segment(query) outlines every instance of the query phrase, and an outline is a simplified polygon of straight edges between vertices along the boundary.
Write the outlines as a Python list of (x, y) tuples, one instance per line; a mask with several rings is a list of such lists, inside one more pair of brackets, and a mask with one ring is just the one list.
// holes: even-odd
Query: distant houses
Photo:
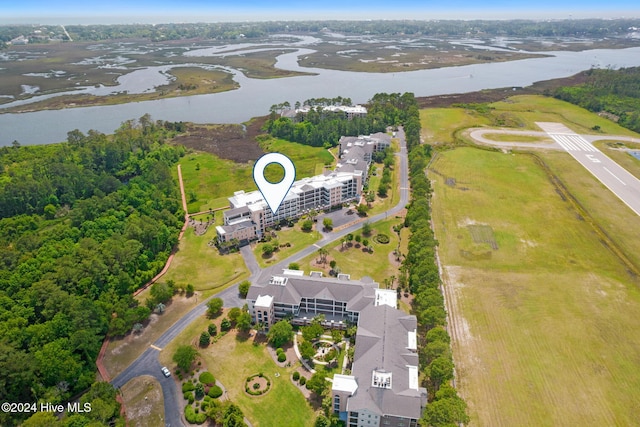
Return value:
[(305, 116), (313, 109), (317, 111), (336, 113), (343, 113), (347, 119), (351, 120), (356, 117), (365, 117), (368, 112), (366, 107), (360, 105), (350, 106), (335, 105), (319, 106), (310, 106), (306, 105), (299, 108), (285, 110), (281, 112), (282, 117), (286, 117), (295, 120), (300, 115)]

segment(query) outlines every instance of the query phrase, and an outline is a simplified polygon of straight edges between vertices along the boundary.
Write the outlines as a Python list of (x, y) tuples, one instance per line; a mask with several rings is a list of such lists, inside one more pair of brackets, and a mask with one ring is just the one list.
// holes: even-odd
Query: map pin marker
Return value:
[[(256, 161), (253, 171), (254, 180), (265, 201), (266, 201), (275, 216), (282, 202), (285, 198), (295, 179), (295, 167), (292, 161), (285, 155), (278, 153), (269, 153), (264, 155)], [(264, 176), (264, 171), (267, 166), (274, 163), (283, 167), (284, 171), (284, 177), (279, 183), (272, 183), (266, 180)]]

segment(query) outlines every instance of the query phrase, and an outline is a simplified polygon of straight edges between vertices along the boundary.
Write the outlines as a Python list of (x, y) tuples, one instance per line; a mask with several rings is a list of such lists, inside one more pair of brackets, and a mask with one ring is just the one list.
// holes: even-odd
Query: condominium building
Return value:
[(259, 191), (246, 192), (238, 191), (228, 199), (231, 209), (223, 213), (224, 225), (216, 227), (218, 241), (222, 243), (235, 240), (241, 245), (253, 240), (261, 238), (266, 228), (274, 226), (281, 222), (297, 218), (310, 211), (327, 209), (360, 199), (363, 187), (367, 181), (369, 168), (374, 152), (383, 150), (391, 145), (391, 137), (384, 133), (377, 133), (366, 136), (340, 138), (340, 158), (334, 171), (295, 181), (277, 211), (273, 213)]
[(284, 270), (281, 275), (273, 276), (265, 283), (254, 283), (247, 294), (247, 303), (254, 322), (261, 325), (266, 330), (278, 320), (289, 318), (293, 324), (303, 325), (309, 323), (320, 314), (324, 315), (323, 326), (343, 329), (349, 323), (358, 323), (354, 357), (351, 375), (334, 375), (332, 385), (332, 399), (334, 412), (350, 427), (416, 427), (427, 401), (427, 390), (419, 386), (417, 343), (417, 319), (397, 309), (396, 291), (382, 289), (370, 278), (365, 277), (358, 281), (352, 280), (347, 275), (337, 278), (325, 278), (318, 272), (306, 276), (300, 271)]

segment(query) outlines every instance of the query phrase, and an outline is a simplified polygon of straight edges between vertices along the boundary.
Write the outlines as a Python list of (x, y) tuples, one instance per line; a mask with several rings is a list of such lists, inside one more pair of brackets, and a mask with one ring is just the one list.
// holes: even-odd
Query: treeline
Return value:
[[(294, 119), (287, 117), (278, 117), (277, 111), (289, 106), (288, 102), (272, 106), (270, 116), (263, 128), (272, 136), (307, 145), (315, 146), (332, 147), (337, 145), (341, 136), (356, 136), (385, 131), (388, 126), (396, 126), (402, 123), (409, 123), (407, 119), (411, 113), (412, 107), (417, 112), (417, 106), (410, 105), (413, 94), (395, 94), (377, 93), (366, 105), (368, 112), (366, 116), (348, 119), (345, 113), (325, 111), (322, 107), (330, 105), (350, 105), (351, 99), (339, 97), (330, 99), (324, 98), (307, 100), (301, 105), (312, 106), (308, 113), (298, 113)], [(408, 133), (416, 134), (415, 125), (409, 124)], [(419, 140), (419, 122), (417, 135)], [(296, 109), (301, 104), (297, 102)]]
[[(568, 19), (548, 21), (528, 20), (386, 20), (360, 21), (283, 21), (228, 23), (202, 23), (105, 25), (70, 25), (66, 27), (74, 41), (93, 41), (129, 38), (145, 38), (156, 41), (199, 38), (227, 40), (241, 38), (257, 38), (275, 34), (298, 33), (314, 33), (325, 31), (352, 34), (396, 35), (420, 35), (438, 37), (477, 35), (521, 37), (618, 37), (627, 35), (633, 28), (640, 27), (640, 19), (618, 19), (614, 20), (594, 19)], [(27, 36), (32, 35), (31, 40), (35, 42), (47, 41), (47, 36), (67, 39), (60, 26), (50, 25), (13, 25), (0, 27), (0, 40), (5, 42), (21, 35)]]
[(592, 69), (587, 72), (588, 82), (579, 85), (567, 87), (560, 87), (551, 93), (554, 97), (580, 106), (594, 112), (606, 112), (616, 116), (618, 124), (640, 133), (640, 67), (616, 69)]
[(420, 144), (420, 128), (419, 113), (415, 99), (411, 102), (406, 98), (404, 108), (407, 113), (405, 124), (409, 161), (412, 196), (405, 220), (405, 225), (411, 229), (408, 253), (405, 262), (409, 275), (409, 286), (414, 297), (413, 308), (418, 320), (420, 339), (420, 369), (424, 375), (429, 396), (429, 402), (425, 410), (422, 422), (426, 425), (434, 427), (449, 426), (469, 423), (469, 418), (466, 413), (466, 404), (457, 394), (456, 390), (449, 384), (454, 374), (454, 367), (450, 345), (450, 338), (445, 328), (446, 314), (443, 295), (440, 289), (441, 283), (435, 256), (437, 243), (430, 225), (430, 203), (431, 188), (425, 172), (430, 154), (430, 146)]
[[(43, 146), (7, 147), (0, 149), (0, 312), (0, 395), (2, 401), (19, 402), (42, 401), (61, 403), (90, 386), (95, 380), (95, 361), (105, 334), (123, 335), (150, 316), (151, 310), (133, 299), (132, 293), (161, 270), (177, 240), (183, 216), (177, 187), (169, 170), (184, 153), (183, 147), (173, 147), (163, 142), (171, 133), (163, 123), (152, 122), (147, 115), (138, 120), (126, 122), (111, 137), (92, 130), (86, 135), (78, 131), (69, 132), (67, 143)], [(13, 425), (20, 420), (19, 415), (3, 413), (0, 417), (0, 425)]]

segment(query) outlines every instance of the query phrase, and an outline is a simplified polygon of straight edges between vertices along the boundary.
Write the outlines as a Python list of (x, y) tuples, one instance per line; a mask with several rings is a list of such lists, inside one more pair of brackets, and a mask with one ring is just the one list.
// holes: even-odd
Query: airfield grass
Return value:
[[(603, 245), (598, 234), (556, 191), (545, 172), (532, 156), (492, 152), (471, 148), (459, 148), (438, 155), (432, 166), (443, 175), (429, 174), (434, 183), (433, 220), (444, 266), (449, 308), (454, 307), (452, 328), (454, 356), (457, 368), (457, 387), (468, 404), (473, 425), (509, 426), (514, 425), (556, 426), (593, 425), (631, 425), (636, 422), (640, 397), (640, 371), (636, 368), (640, 357), (640, 335), (636, 334), (640, 305), (639, 281), (630, 276), (618, 258)], [(490, 226), (498, 249), (473, 240), (469, 224)], [(588, 171), (569, 169), (562, 179), (588, 176)], [(456, 185), (445, 185), (445, 178), (455, 178)]]
[[(305, 232), (301, 230), (300, 222), (297, 222), (293, 227), (276, 231), (278, 241), (279, 245), (284, 245), (290, 243), (291, 247), (281, 247), (269, 257), (263, 256), (262, 249), (266, 243), (258, 243), (253, 246), (253, 251), (260, 266), (264, 268), (285, 259), (299, 251), (321, 239), (320, 233), (314, 230), (309, 232)], [(316, 223), (315, 227), (322, 227), (322, 223)]]
[(163, 424), (164, 414), (164, 400), (161, 386), (157, 380), (153, 377), (148, 375), (143, 375), (132, 379), (122, 386), (121, 391), (126, 407), (127, 425), (131, 427), (152, 427)]
[(426, 143), (436, 146), (450, 144), (455, 142), (454, 131), (471, 127), (479, 127), (490, 124), (490, 119), (472, 110), (461, 108), (432, 108), (420, 110), (420, 118), (422, 126), (421, 136)]
[[(208, 370), (224, 385), (229, 399), (240, 407), (253, 426), (260, 427), (313, 426), (315, 416), (313, 410), (303, 395), (289, 379), (298, 365), (297, 361), (292, 361), (292, 367), (280, 367), (274, 362), (262, 340), (257, 343), (254, 336), (239, 333), (233, 330), (205, 348), (198, 348), (202, 364), (200, 371)], [(190, 325), (159, 354), (160, 362), (167, 366), (175, 367), (172, 357), (178, 346), (197, 342), (199, 335), (212, 322), (203, 316)], [(250, 396), (244, 392), (245, 381), (248, 376), (263, 372), (271, 382), (271, 389), (263, 396)], [(218, 324), (223, 315), (214, 320)], [(277, 372), (280, 376), (276, 377)]]
[[(190, 152), (181, 161), (181, 166), (189, 212), (199, 212), (228, 206), (228, 197), (232, 196), (234, 192), (239, 190), (252, 191), (257, 189), (253, 179), (253, 163), (238, 163), (230, 160), (222, 159), (212, 154), (201, 152)], [(268, 152), (279, 152), (288, 156), (294, 163), (296, 167), (296, 179), (315, 175), (318, 170), (322, 171), (326, 167), (332, 168), (336, 160), (324, 148), (314, 147), (273, 138), (267, 138), (260, 142), (262, 148)], [(272, 181), (276, 181), (277, 171), (273, 175), (265, 174), (266, 178)]]
[[(329, 251), (326, 265), (315, 263), (319, 258), (317, 251), (299, 261), (300, 266), (305, 272), (322, 270), (327, 277), (330, 269), (329, 262), (331, 258), (335, 260), (342, 273), (350, 274), (353, 279), (359, 279), (365, 276), (369, 276), (382, 285), (383, 281), (393, 276), (398, 277), (398, 267), (390, 262), (391, 254), (398, 246), (399, 239), (392, 227), (403, 222), (402, 218), (395, 217), (371, 224), (373, 230), (370, 236), (362, 237), (369, 240), (369, 244), (373, 249), (373, 253), (368, 252), (353, 240), (350, 247), (346, 242), (343, 249), (340, 241), (334, 242), (324, 247)], [(386, 234), (391, 241), (387, 244), (380, 244), (373, 239), (378, 234)], [(361, 229), (353, 235), (362, 234)]]
[(528, 142), (535, 143), (546, 142), (553, 143), (553, 140), (550, 138), (542, 138), (534, 136), (523, 135), (501, 134), (496, 133), (494, 134), (486, 133), (484, 137), (491, 140), (501, 142)]
[[(632, 156), (625, 150), (620, 150), (619, 148), (624, 147), (626, 148), (640, 151), (640, 143), (636, 143), (625, 141), (610, 141), (604, 140), (595, 142), (594, 145), (621, 166), (640, 180), (640, 160)], [(640, 140), (640, 135), (637, 136)]]

